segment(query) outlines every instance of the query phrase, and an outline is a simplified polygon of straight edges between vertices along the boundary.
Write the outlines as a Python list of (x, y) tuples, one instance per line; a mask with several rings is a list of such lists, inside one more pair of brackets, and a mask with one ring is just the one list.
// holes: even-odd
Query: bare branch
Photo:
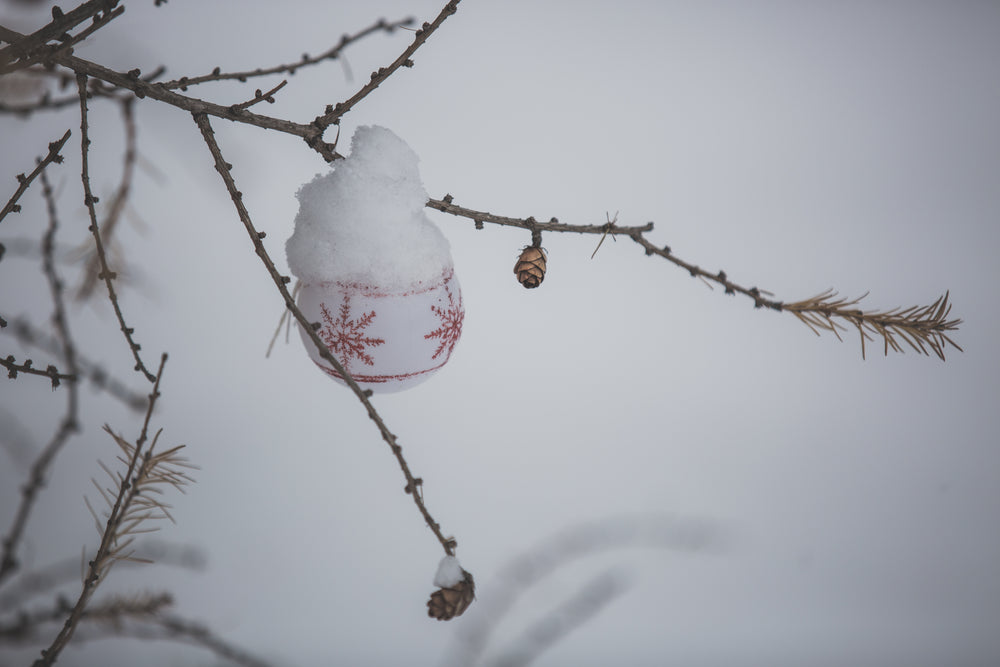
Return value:
[(602, 241), (607, 236), (627, 236), (644, 248), (647, 256), (657, 255), (684, 269), (693, 277), (699, 278), (709, 286), (713, 283), (723, 286), (725, 294), (741, 294), (753, 300), (755, 308), (791, 312), (817, 334), (822, 330), (831, 331), (840, 339), (838, 331), (845, 328), (833, 318), (847, 321), (859, 330), (864, 358), (866, 340), (873, 340), (872, 333), (884, 339), (886, 355), (890, 349), (900, 353), (904, 350), (897, 337), (919, 353), (929, 355), (931, 351), (943, 361), (946, 346), (962, 349), (945, 333), (959, 329), (962, 319), (946, 319), (951, 309), (947, 293), (928, 306), (915, 306), (905, 309), (863, 311), (854, 308), (864, 297), (852, 300), (838, 298), (836, 292), (829, 290), (809, 299), (792, 303), (785, 303), (768, 297), (773, 295), (755, 286), (747, 288), (730, 280), (725, 271), (710, 272), (675, 256), (669, 246), (656, 246), (644, 236), (653, 229), (653, 223), (634, 227), (617, 226), (616, 218), (600, 225), (571, 225), (559, 223), (556, 217), (548, 223), (539, 223), (532, 217), (515, 219), (455, 205), (450, 194), (441, 200), (430, 199), (425, 206), (437, 210), (473, 220), (479, 229), (485, 223), (522, 228), (531, 231), (534, 238), (542, 232), (565, 232), (602, 235)]
[[(133, 91), (140, 98), (146, 97), (167, 103), (195, 114), (205, 114), (288, 133), (303, 138), (309, 146), (321, 154), (328, 162), (338, 158), (334, 145), (322, 140), (323, 133), (330, 125), (334, 124), (352, 107), (376, 88), (401, 66), (413, 66), (410, 57), (449, 16), (454, 13), (460, 0), (451, 0), (432, 23), (425, 23), (421, 29), (416, 31), (414, 41), (393, 63), (373, 74), (370, 82), (347, 101), (328, 108), (326, 113), (307, 124), (303, 124), (256, 114), (238, 105), (224, 106), (176, 93), (164, 85), (151, 83), (140, 78), (141, 71), (133, 70), (126, 74), (119, 73), (98, 64), (67, 54), (56, 54), (51, 56), (51, 60), (80, 74), (98, 79), (117, 87)], [(19, 33), (0, 26), (0, 38), (12, 42), (25, 38)]]
[[(42, 242), (43, 268), (49, 285), (54, 307), (53, 321), (69, 371), (66, 412), (55, 434), (33, 463), (28, 480), (21, 489), (21, 500), (10, 529), (0, 545), (0, 584), (17, 569), (18, 563), (15, 555), (38, 493), (44, 484), (49, 467), (71, 434), (79, 430), (78, 421), (79, 402), (77, 377), (79, 372), (76, 361), (75, 346), (70, 332), (64, 304), (62, 283), (56, 272), (53, 257), (54, 239), (58, 223), (54, 196), (44, 171), (41, 179), (49, 216), (49, 225)], [(58, 378), (52, 377), (54, 385)]]
[(18, 364), (12, 354), (4, 358), (0, 358), (0, 366), (5, 367), (8, 371), (8, 378), (16, 379), (19, 373), (21, 373), (49, 378), (53, 389), (57, 388), (63, 380), (72, 382), (76, 380), (78, 376), (71, 374), (66, 374), (59, 372), (55, 366), (49, 365), (44, 369), (33, 367), (33, 363), (31, 359), (27, 359), (22, 363)]
[[(123, 12), (123, 8), (112, 11), (112, 7), (118, 4), (118, 0), (89, 0), (67, 13), (55, 6), (52, 11), (53, 20), (30, 35), (25, 36), (9, 31), (0, 32), (0, 39), (10, 42), (9, 46), (0, 49), (0, 74), (23, 68), (51, 57), (79, 40), (70, 36), (67, 32), (92, 17), (96, 26), (84, 31), (83, 38), (115, 17)], [(60, 44), (50, 47), (46, 45), (52, 40), (59, 40)], [(104, 16), (98, 16), (103, 10)]]
[(101, 271), (96, 278), (104, 281), (121, 330), (125, 337), (136, 364), (134, 369), (140, 372), (151, 382), (155, 382), (157, 378), (147, 369), (139, 354), (141, 347), (133, 338), (134, 329), (126, 325), (112, 281), (118, 275), (109, 268), (96, 214), (95, 205), (98, 200), (91, 194), (88, 159), (90, 140), (88, 136), (86, 76), (78, 73), (77, 80), (80, 99), (81, 119), (81, 143), (82, 165), (81, 177), (84, 191), (84, 203), (87, 208), (91, 222), (89, 228), (94, 238), (98, 256), (100, 260)]
[(185, 92), (188, 87), (208, 82), (228, 80), (236, 80), (243, 82), (251, 78), (279, 74), (287, 74), (292, 75), (302, 68), (320, 63), (326, 60), (336, 60), (347, 46), (369, 35), (381, 30), (391, 34), (398, 28), (409, 26), (416, 20), (410, 17), (392, 23), (382, 19), (352, 35), (343, 35), (339, 43), (318, 56), (312, 57), (305, 53), (300, 61), (290, 64), (239, 72), (222, 72), (219, 68), (207, 75), (188, 77), (184, 77), (158, 84), (167, 89), (179, 89)]
[(389, 66), (380, 68), (371, 74), (370, 81), (361, 88), (357, 93), (347, 100), (336, 104), (325, 113), (314, 120), (312, 125), (324, 130), (331, 125), (338, 123), (340, 118), (349, 111), (401, 67), (412, 67), (414, 63), (410, 58), (419, 48), (440, 26), (447, 18), (456, 12), (460, 0), (450, 0), (435, 19), (429, 23), (425, 22), (415, 33), (414, 41)]
[[(64, 33), (60, 38), (60, 43), (38, 49), (37, 51), (13, 64), (5, 67), (0, 67), (0, 76), (16, 70), (20, 70), (41, 63), (47, 64), (59, 55), (72, 53), (74, 46), (82, 42), (91, 34), (119, 16), (125, 11), (124, 7), (119, 7), (113, 11), (94, 17), (93, 23), (85, 29), (75, 35)], [(13, 46), (19, 46), (19, 42)]]
[(252, 99), (242, 103), (231, 106), (232, 110), (239, 110), (244, 109), (264, 101), (271, 103), (276, 102), (272, 95), (287, 85), (287, 80), (284, 80), (265, 93), (260, 90), (262, 89), (256, 89), (255, 95)]
[(59, 153), (63, 146), (71, 135), (71, 131), (67, 130), (65, 134), (58, 140), (49, 144), (49, 151), (45, 158), (41, 159), (33, 171), (27, 177), (22, 174), (18, 176), (19, 185), (14, 194), (0, 212), (0, 222), (10, 212), (20, 212), (20, 206), (16, 203), (30, 185), (33, 180), (44, 170), (47, 165), (53, 162), (60, 163), (63, 161), (63, 157)]
[(621, 235), (630, 236), (652, 231), (654, 226), (652, 222), (639, 226), (628, 227), (608, 224), (577, 225), (560, 223), (558, 218), (552, 217), (549, 222), (538, 222), (534, 217), (522, 218), (508, 217), (463, 207), (453, 203), (453, 197), (447, 193), (441, 200), (429, 199), (426, 206), (443, 212), (473, 220), (478, 229), (485, 222), (502, 226), (508, 226), (526, 229), (533, 232), (567, 232), (584, 234)]
[[(132, 390), (123, 383), (110, 375), (106, 369), (83, 356), (77, 350), (76, 359), (79, 374), (86, 377), (95, 388), (107, 392), (133, 410), (144, 410), (147, 402), (146, 395)], [(22, 343), (64, 358), (64, 351), (60, 342), (55, 338), (43, 332), (24, 319), (16, 318), (7, 330)]]
[(183, 471), (174, 470), (178, 466), (187, 468), (187, 463), (175, 455), (179, 448), (173, 448), (154, 457), (155, 439), (148, 449), (144, 450), (150, 419), (158, 397), (160, 383), (167, 358), (165, 353), (161, 358), (140, 435), (134, 444), (117, 435), (107, 425), (105, 429), (121, 449), (127, 466), (125, 473), (110, 474), (119, 486), (115, 497), (109, 508), (100, 544), (93, 559), (89, 561), (81, 592), (58, 634), (48, 647), (42, 650), (42, 657), (34, 662), (34, 667), (46, 667), (54, 663), (71, 638), (94, 593), (114, 563), (131, 557), (133, 553), (129, 549), (138, 525), (141, 521), (159, 517), (154, 513), (145, 512), (144, 508), (151, 506), (157, 508), (163, 505), (149, 499), (150, 486), (163, 483), (164, 479), (183, 480), (187, 478)]
[[(121, 180), (112, 200), (105, 218), (100, 227), (100, 236), (103, 244), (109, 244), (125, 209), (131, 189), (138, 151), (137, 150), (136, 125), (134, 115), (134, 98), (126, 98), (121, 101), (122, 118), (125, 131), (125, 149)], [(95, 248), (87, 260), (83, 275), (83, 280), (75, 295), (77, 300), (86, 300), (93, 292), (97, 284), (102, 269), (100, 254), (95, 243)]]
[[(75, 92), (71, 95), (57, 98), (53, 98), (50, 91), (46, 90), (42, 96), (34, 102), (15, 104), (8, 104), (0, 99), (0, 113), (6, 113), (21, 116), (27, 116), (36, 112), (57, 110), (79, 104), (79, 95)], [(88, 82), (88, 93), (91, 98), (105, 98), (120, 102), (136, 97), (131, 91), (106, 84), (100, 80), (92, 78)], [(44, 69), (39, 70), (32, 68), (24, 71), (49, 75), (58, 78), (61, 86), (66, 79), (75, 83), (75, 73), (71, 70), (60, 68), (49, 71)], [(143, 82), (150, 83), (161, 77), (165, 69), (161, 67), (140, 77)], [(0, 26), (0, 34), (6, 29)]]

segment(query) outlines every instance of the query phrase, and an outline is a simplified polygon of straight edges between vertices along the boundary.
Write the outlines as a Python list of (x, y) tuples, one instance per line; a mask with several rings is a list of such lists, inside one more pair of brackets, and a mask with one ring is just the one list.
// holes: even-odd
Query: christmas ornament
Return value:
[[(447, 241), (423, 211), (427, 196), (419, 177), (416, 154), (392, 132), (382, 127), (359, 127), (353, 136), (351, 156), (337, 162), (332, 172), (319, 175), (299, 190), (300, 209), (286, 251), (291, 271), (303, 281), (297, 304), (309, 320), (319, 324), (316, 333), (343, 367), (363, 388), (384, 392), (399, 391), (421, 383), (447, 363), (461, 334), (465, 308)], [(312, 360), (328, 375), (342, 381), (339, 372), (323, 359), (305, 330), (300, 332)]]
[(518, 280), (525, 288), (536, 288), (544, 280), (547, 258), (545, 251), (541, 248), (536, 246), (526, 246), (522, 251), (515, 265), (514, 270)]
[(475, 598), (475, 586), (472, 574), (464, 570), (454, 556), (447, 556), (440, 562), (434, 584), (440, 587), (431, 596), (427, 603), (429, 616), (438, 620), (449, 620), (464, 613)]

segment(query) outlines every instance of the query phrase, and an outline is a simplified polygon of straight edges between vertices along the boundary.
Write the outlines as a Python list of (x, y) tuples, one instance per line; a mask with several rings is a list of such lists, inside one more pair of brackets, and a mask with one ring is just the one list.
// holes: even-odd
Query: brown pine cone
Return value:
[(542, 248), (535, 246), (526, 246), (522, 251), (515, 265), (514, 270), (518, 280), (525, 288), (535, 288), (541, 284), (545, 276), (547, 257), (545, 252)]

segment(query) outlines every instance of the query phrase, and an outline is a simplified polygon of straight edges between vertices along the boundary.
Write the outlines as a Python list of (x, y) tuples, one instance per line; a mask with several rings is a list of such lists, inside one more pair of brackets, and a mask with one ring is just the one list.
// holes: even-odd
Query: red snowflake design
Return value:
[(345, 294), (339, 309), (339, 315), (335, 320), (325, 302), (320, 304), (324, 324), (318, 333), (331, 351), (347, 369), (351, 358), (356, 358), (368, 366), (373, 366), (374, 362), (367, 350), (385, 343), (384, 339), (365, 336), (363, 330), (369, 326), (376, 315), (374, 310), (354, 320), (349, 319), (350, 311), (350, 296)]
[(427, 339), (437, 338), (441, 342), (431, 358), (436, 359), (446, 350), (445, 360), (449, 359), (453, 349), (460, 337), (464, 315), (464, 310), (460, 292), (457, 303), (450, 288), (450, 281), (446, 281), (445, 285), (448, 296), (448, 303), (446, 307), (432, 305), (431, 310), (441, 319), (441, 326), (423, 337)]

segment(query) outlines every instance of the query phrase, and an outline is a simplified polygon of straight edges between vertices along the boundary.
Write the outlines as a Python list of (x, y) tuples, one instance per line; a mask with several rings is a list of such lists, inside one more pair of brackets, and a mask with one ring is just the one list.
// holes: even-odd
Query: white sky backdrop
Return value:
[[(724, 546), (700, 553), (626, 549), (576, 561), (522, 600), (496, 647), (608, 565), (621, 564), (636, 586), (538, 661), (538, 665), (994, 665), (1000, 662), (1000, 381), (997, 234), (1000, 209), (1000, 5), (988, 2), (466, 2), (403, 69), (343, 119), (345, 138), (361, 123), (388, 126), (416, 150), (428, 193), (499, 214), (595, 224), (617, 210), (621, 224), (657, 223), (651, 238), (688, 260), (795, 301), (833, 286), (849, 297), (871, 290), (869, 308), (925, 304), (950, 288), (956, 315), (966, 320), (946, 363), (910, 354), (861, 358), (856, 336), (818, 338), (790, 315), (754, 310), (748, 300), (715, 292), (627, 240), (607, 242), (591, 262), (596, 236), (545, 235), (550, 270), (541, 289), (525, 291), (510, 271), (529, 234), (429, 213), (449, 238), (466, 305), (465, 332), (447, 368), (416, 390), (375, 399), (425, 488), (427, 502), (479, 584), (479, 603), (450, 625), (426, 619), (424, 604), (441, 551), (403, 490), (403, 476), (356, 399), (313, 367), (296, 336), (263, 359), (281, 307), (188, 114), (147, 101), (137, 104), (141, 157), (153, 167), (138, 174), (132, 205), (136, 219), (119, 237), (141, 279), (121, 302), (149, 363), (170, 352), (156, 419), (165, 444), (184, 443), (201, 469), (160, 538), (200, 547), (209, 561), (202, 573), (162, 566), (116, 571), (101, 592), (170, 589), (180, 614), (203, 620), (221, 635), (282, 665), (440, 665), (460, 631), (497, 592), (493, 577), (512, 557), (558, 531), (587, 520), (643, 511), (701, 518), (719, 529)], [(122, 70), (168, 65), (168, 77), (267, 66), (321, 51), (379, 17), (433, 19), (442, 0), (347, 2), (172, 2), (162, 8), (139, 1), (79, 53)], [(88, 389), (83, 414), (85, 433), (69, 443), (34, 514), (22, 555), (35, 567), (95, 546), (95, 533), (81, 496), (113, 452), (103, 422), (134, 438), (141, 419)], [(281, 266), (297, 205), (293, 193), (326, 165), (296, 138), (214, 120), (218, 138), (255, 222)], [(62, 242), (84, 240), (76, 112), (71, 110), (24, 121), (0, 118), (0, 180), (6, 193), (51, 140), (73, 127), (66, 165), (49, 170), (61, 192)], [(353, 82), (337, 62), (298, 73), (262, 113), (305, 121), (355, 91), (370, 71), (391, 61), (412, 37), (373, 35), (347, 52)], [(142, 390), (106, 301), (73, 309), (73, 330), (82, 351)], [(7, 432), (15, 414), (39, 448), (49, 438), (66, 399), (34, 377), (0, 383)], [(206, 665), (214, 660), (202, 650), (108, 640), (65, 651), (60, 664)], [(0, 313), (44, 323), (51, 307), (37, 261), (8, 255), (0, 265)], [(117, 109), (92, 102), (93, 184), (107, 202), (119, 176), (122, 141)], [(39, 237), (45, 213), (34, 187), (20, 216), (4, 220), (0, 238)], [(26, 467), (10, 457), (0, 464), (0, 529), (7, 530)], [(224, 103), (240, 102), (277, 79), (193, 88), (193, 94)], [(46, 16), (3, 4), (4, 24), (29, 30)], [(0, 653), (0, 664), (25, 664), (28, 654)], [(9, 335), (0, 352), (27, 355)]]

